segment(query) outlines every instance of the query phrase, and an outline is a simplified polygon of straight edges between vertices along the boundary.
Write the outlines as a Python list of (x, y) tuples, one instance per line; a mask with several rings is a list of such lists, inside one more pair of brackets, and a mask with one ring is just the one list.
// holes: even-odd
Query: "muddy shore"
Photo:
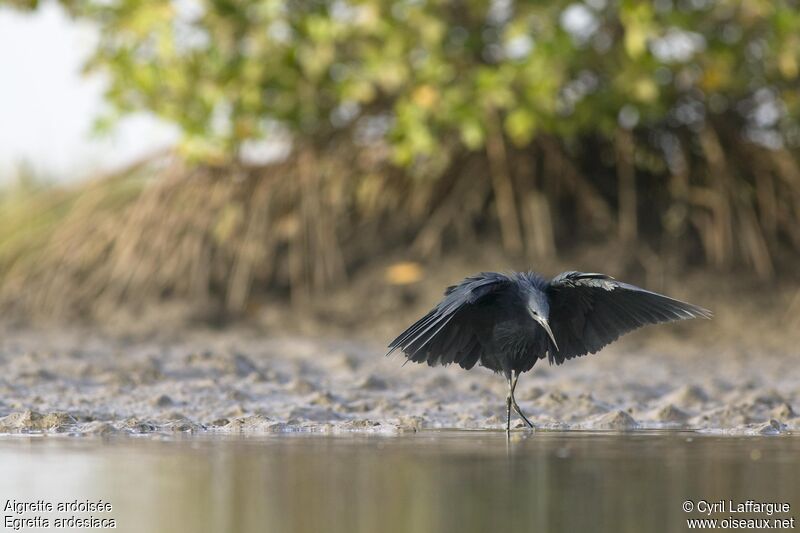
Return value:
[[(166, 432), (213, 432), (229, 434), (301, 431), (336, 432), (361, 431), (392, 433), (430, 428), (497, 429), (504, 427), (504, 379), (484, 369), (436, 368), (404, 363), (400, 355), (387, 356), (378, 342), (266, 335), (252, 330), (195, 331), (166, 339), (150, 338), (127, 339), (76, 329), (41, 332), (6, 330), (0, 339), (0, 434), (35, 432), (72, 435), (155, 434)], [(625, 431), (668, 428), (735, 434), (784, 434), (800, 431), (800, 376), (797, 351), (754, 353), (751, 348), (708, 349), (696, 342), (689, 346), (680, 329), (671, 330), (652, 341), (652, 334), (637, 333), (634, 339), (616, 343), (599, 354), (574, 360), (555, 368), (542, 361), (519, 381), (517, 399), (538, 428)]]

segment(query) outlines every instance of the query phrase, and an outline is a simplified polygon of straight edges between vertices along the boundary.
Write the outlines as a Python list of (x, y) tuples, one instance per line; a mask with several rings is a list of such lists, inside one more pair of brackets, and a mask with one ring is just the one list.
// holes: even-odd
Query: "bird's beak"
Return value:
[(553, 344), (557, 351), (559, 350), (558, 346), (553, 333), (550, 327), (548, 320), (532, 313), (530, 313), (533, 319), (542, 326), (549, 336)]
[(557, 352), (559, 349), (553, 333), (551, 329), (548, 321), (544, 319), (540, 321), (540, 323), (545, 330), (549, 336)]

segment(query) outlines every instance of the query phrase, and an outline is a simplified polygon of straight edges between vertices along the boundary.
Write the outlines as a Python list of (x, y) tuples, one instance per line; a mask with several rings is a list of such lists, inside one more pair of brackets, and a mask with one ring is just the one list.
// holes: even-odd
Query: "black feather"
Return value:
[(572, 358), (596, 352), (622, 335), (645, 325), (692, 318), (710, 318), (713, 314), (706, 309), (615, 280), (602, 274), (589, 274), (577, 272), (565, 272), (552, 280), (547, 289), (550, 306), (550, 325), (561, 349), (550, 356), (551, 362), (558, 364)]
[[(692, 318), (711, 318), (708, 310), (621, 282), (603, 274), (571, 271), (563, 273), (548, 281), (534, 273), (481, 273), (447, 288), (440, 303), (389, 344), (389, 354), (400, 349), (410, 361), (434, 365), (455, 363), (468, 370), (479, 363), (492, 370), (510, 375), (512, 371), (523, 372), (530, 370), (537, 360), (547, 357), (551, 364), (560, 364), (569, 359), (596, 352), (622, 335), (645, 325)], [(548, 321), (559, 349), (554, 347), (544, 328), (537, 322), (532, 313)]]

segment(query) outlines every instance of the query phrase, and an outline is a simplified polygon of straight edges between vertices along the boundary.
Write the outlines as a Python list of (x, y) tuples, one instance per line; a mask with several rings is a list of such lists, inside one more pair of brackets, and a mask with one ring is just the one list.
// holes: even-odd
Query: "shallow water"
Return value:
[[(53, 503), (99, 498), (112, 504), (112, 513), (2, 513), (16, 517), (114, 517), (118, 531), (186, 532), (259, 531), (324, 532), (559, 531), (687, 531), (686, 518), (703, 518), (701, 511), (683, 512), (683, 501), (749, 500), (789, 503), (792, 511), (769, 516), (765, 513), (738, 516), (791, 519), (800, 508), (800, 438), (788, 436), (758, 437), (727, 437), (678, 432), (595, 433), (578, 432), (515, 433), (509, 442), (503, 432), (426, 431), (391, 437), (372, 435), (325, 436), (305, 434), (231, 438), (198, 437), (79, 439), (22, 435), (0, 440), (0, 501), (42, 500)], [(719, 520), (732, 515), (726, 512), (714, 515)]]

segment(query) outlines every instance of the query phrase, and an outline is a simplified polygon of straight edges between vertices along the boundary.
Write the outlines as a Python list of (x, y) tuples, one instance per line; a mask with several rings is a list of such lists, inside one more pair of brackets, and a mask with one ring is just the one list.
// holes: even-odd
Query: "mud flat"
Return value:
[[(403, 432), (429, 428), (498, 429), (504, 426), (505, 381), (485, 369), (431, 368), (407, 363), (398, 355), (386, 357), (380, 343), (294, 337), (272, 337), (250, 331), (194, 331), (166, 339), (150, 338), (127, 339), (74, 329), (40, 332), (5, 330), (0, 339), (0, 434), (33, 433), (74, 435), (159, 434), (166, 432), (214, 432), (233, 434), (304, 431), (315, 432)], [(756, 353), (749, 349), (706, 349), (702, 345), (687, 349), (681, 342), (625, 342), (613, 345), (597, 355), (581, 358), (553, 368), (543, 361), (521, 378), (516, 397), (539, 429), (634, 431), (646, 429), (689, 429), (728, 434), (777, 435), (800, 431), (800, 358), (797, 351)]]

